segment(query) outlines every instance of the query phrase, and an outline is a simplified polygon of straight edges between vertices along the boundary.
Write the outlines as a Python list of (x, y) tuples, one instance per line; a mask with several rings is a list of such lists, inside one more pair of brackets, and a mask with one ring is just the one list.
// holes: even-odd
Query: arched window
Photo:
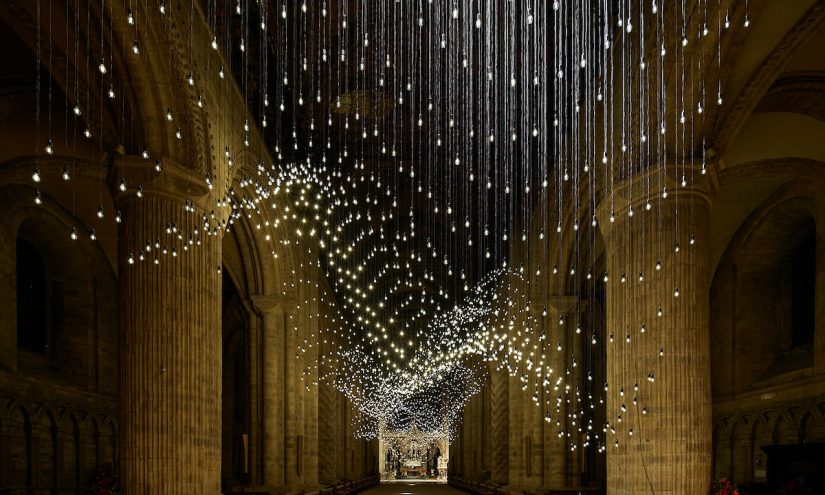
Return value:
[(792, 272), (792, 280), (791, 289), (792, 293), (791, 310), (791, 337), (790, 341), (791, 349), (796, 349), (812, 345), (814, 340), (815, 316), (815, 293), (816, 277), (815, 273), (816, 259), (816, 249), (815, 232), (812, 231), (801, 243), (794, 254)]
[(48, 281), (42, 256), (34, 245), (21, 237), (17, 237), (17, 344), (19, 349), (45, 355), (49, 354), (49, 335), (48, 326), (49, 322), (48, 307)]

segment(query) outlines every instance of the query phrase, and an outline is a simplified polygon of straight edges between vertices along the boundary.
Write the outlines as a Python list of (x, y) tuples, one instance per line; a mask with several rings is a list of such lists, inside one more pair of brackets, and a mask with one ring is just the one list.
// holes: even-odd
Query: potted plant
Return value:
[(117, 476), (111, 464), (104, 464), (95, 469), (91, 478), (90, 491), (91, 495), (120, 495), (123, 493)]

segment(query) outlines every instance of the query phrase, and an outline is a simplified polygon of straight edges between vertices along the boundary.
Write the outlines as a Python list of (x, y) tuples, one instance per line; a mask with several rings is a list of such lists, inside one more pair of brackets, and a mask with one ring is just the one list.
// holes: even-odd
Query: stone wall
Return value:
[[(817, 299), (801, 296), (816, 315), (808, 339), (792, 338), (799, 313), (791, 311), (801, 295), (793, 289), (801, 285), (819, 295), (825, 285), (825, 263), (822, 258), (823, 223), (822, 188), (808, 182), (795, 181), (788, 177), (788, 181), (778, 187), (755, 208), (741, 225), (722, 256), (716, 271), (711, 289), (711, 324), (714, 409), (714, 474), (739, 484), (764, 483), (766, 479), (767, 454), (761, 448), (765, 446), (825, 442), (823, 415), (825, 409), (825, 376), (816, 364), (824, 358), (816, 343), (824, 338), (821, 306)], [(815, 288), (795, 278), (794, 263), (807, 263), (802, 269), (805, 274), (814, 274)], [(816, 248), (812, 260), (800, 252), (800, 245), (815, 238)], [(739, 181), (755, 180), (758, 176), (730, 178)]]

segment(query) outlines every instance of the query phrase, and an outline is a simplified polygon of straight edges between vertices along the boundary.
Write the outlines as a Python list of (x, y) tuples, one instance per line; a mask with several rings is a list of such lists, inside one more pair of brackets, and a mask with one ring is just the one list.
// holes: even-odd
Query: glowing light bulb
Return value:
[(107, 69), (105, 63), (105, 59), (101, 58), (98, 68), (101, 74), (105, 74), (107, 73)]

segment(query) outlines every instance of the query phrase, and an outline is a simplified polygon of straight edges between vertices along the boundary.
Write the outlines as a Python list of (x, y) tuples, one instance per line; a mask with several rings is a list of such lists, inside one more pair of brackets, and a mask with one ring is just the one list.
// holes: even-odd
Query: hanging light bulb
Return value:
[(162, 15), (166, 13), (166, 8), (164, 0), (161, 0), (159, 6), (159, 10)]
[(64, 167), (62, 175), (63, 180), (66, 181), (70, 180), (70, 176), (69, 171), (67, 167)]
[(107, 72), (107, 70), (104, 58), (101, 58), (99, 63), (98, 68), (101, 74), (106, 74)]
[(70, 234), (70, 239), (73, 240), (77, 240), (78, 236), (77, 237), (77, 232), (76, 228), (73, 227)]

